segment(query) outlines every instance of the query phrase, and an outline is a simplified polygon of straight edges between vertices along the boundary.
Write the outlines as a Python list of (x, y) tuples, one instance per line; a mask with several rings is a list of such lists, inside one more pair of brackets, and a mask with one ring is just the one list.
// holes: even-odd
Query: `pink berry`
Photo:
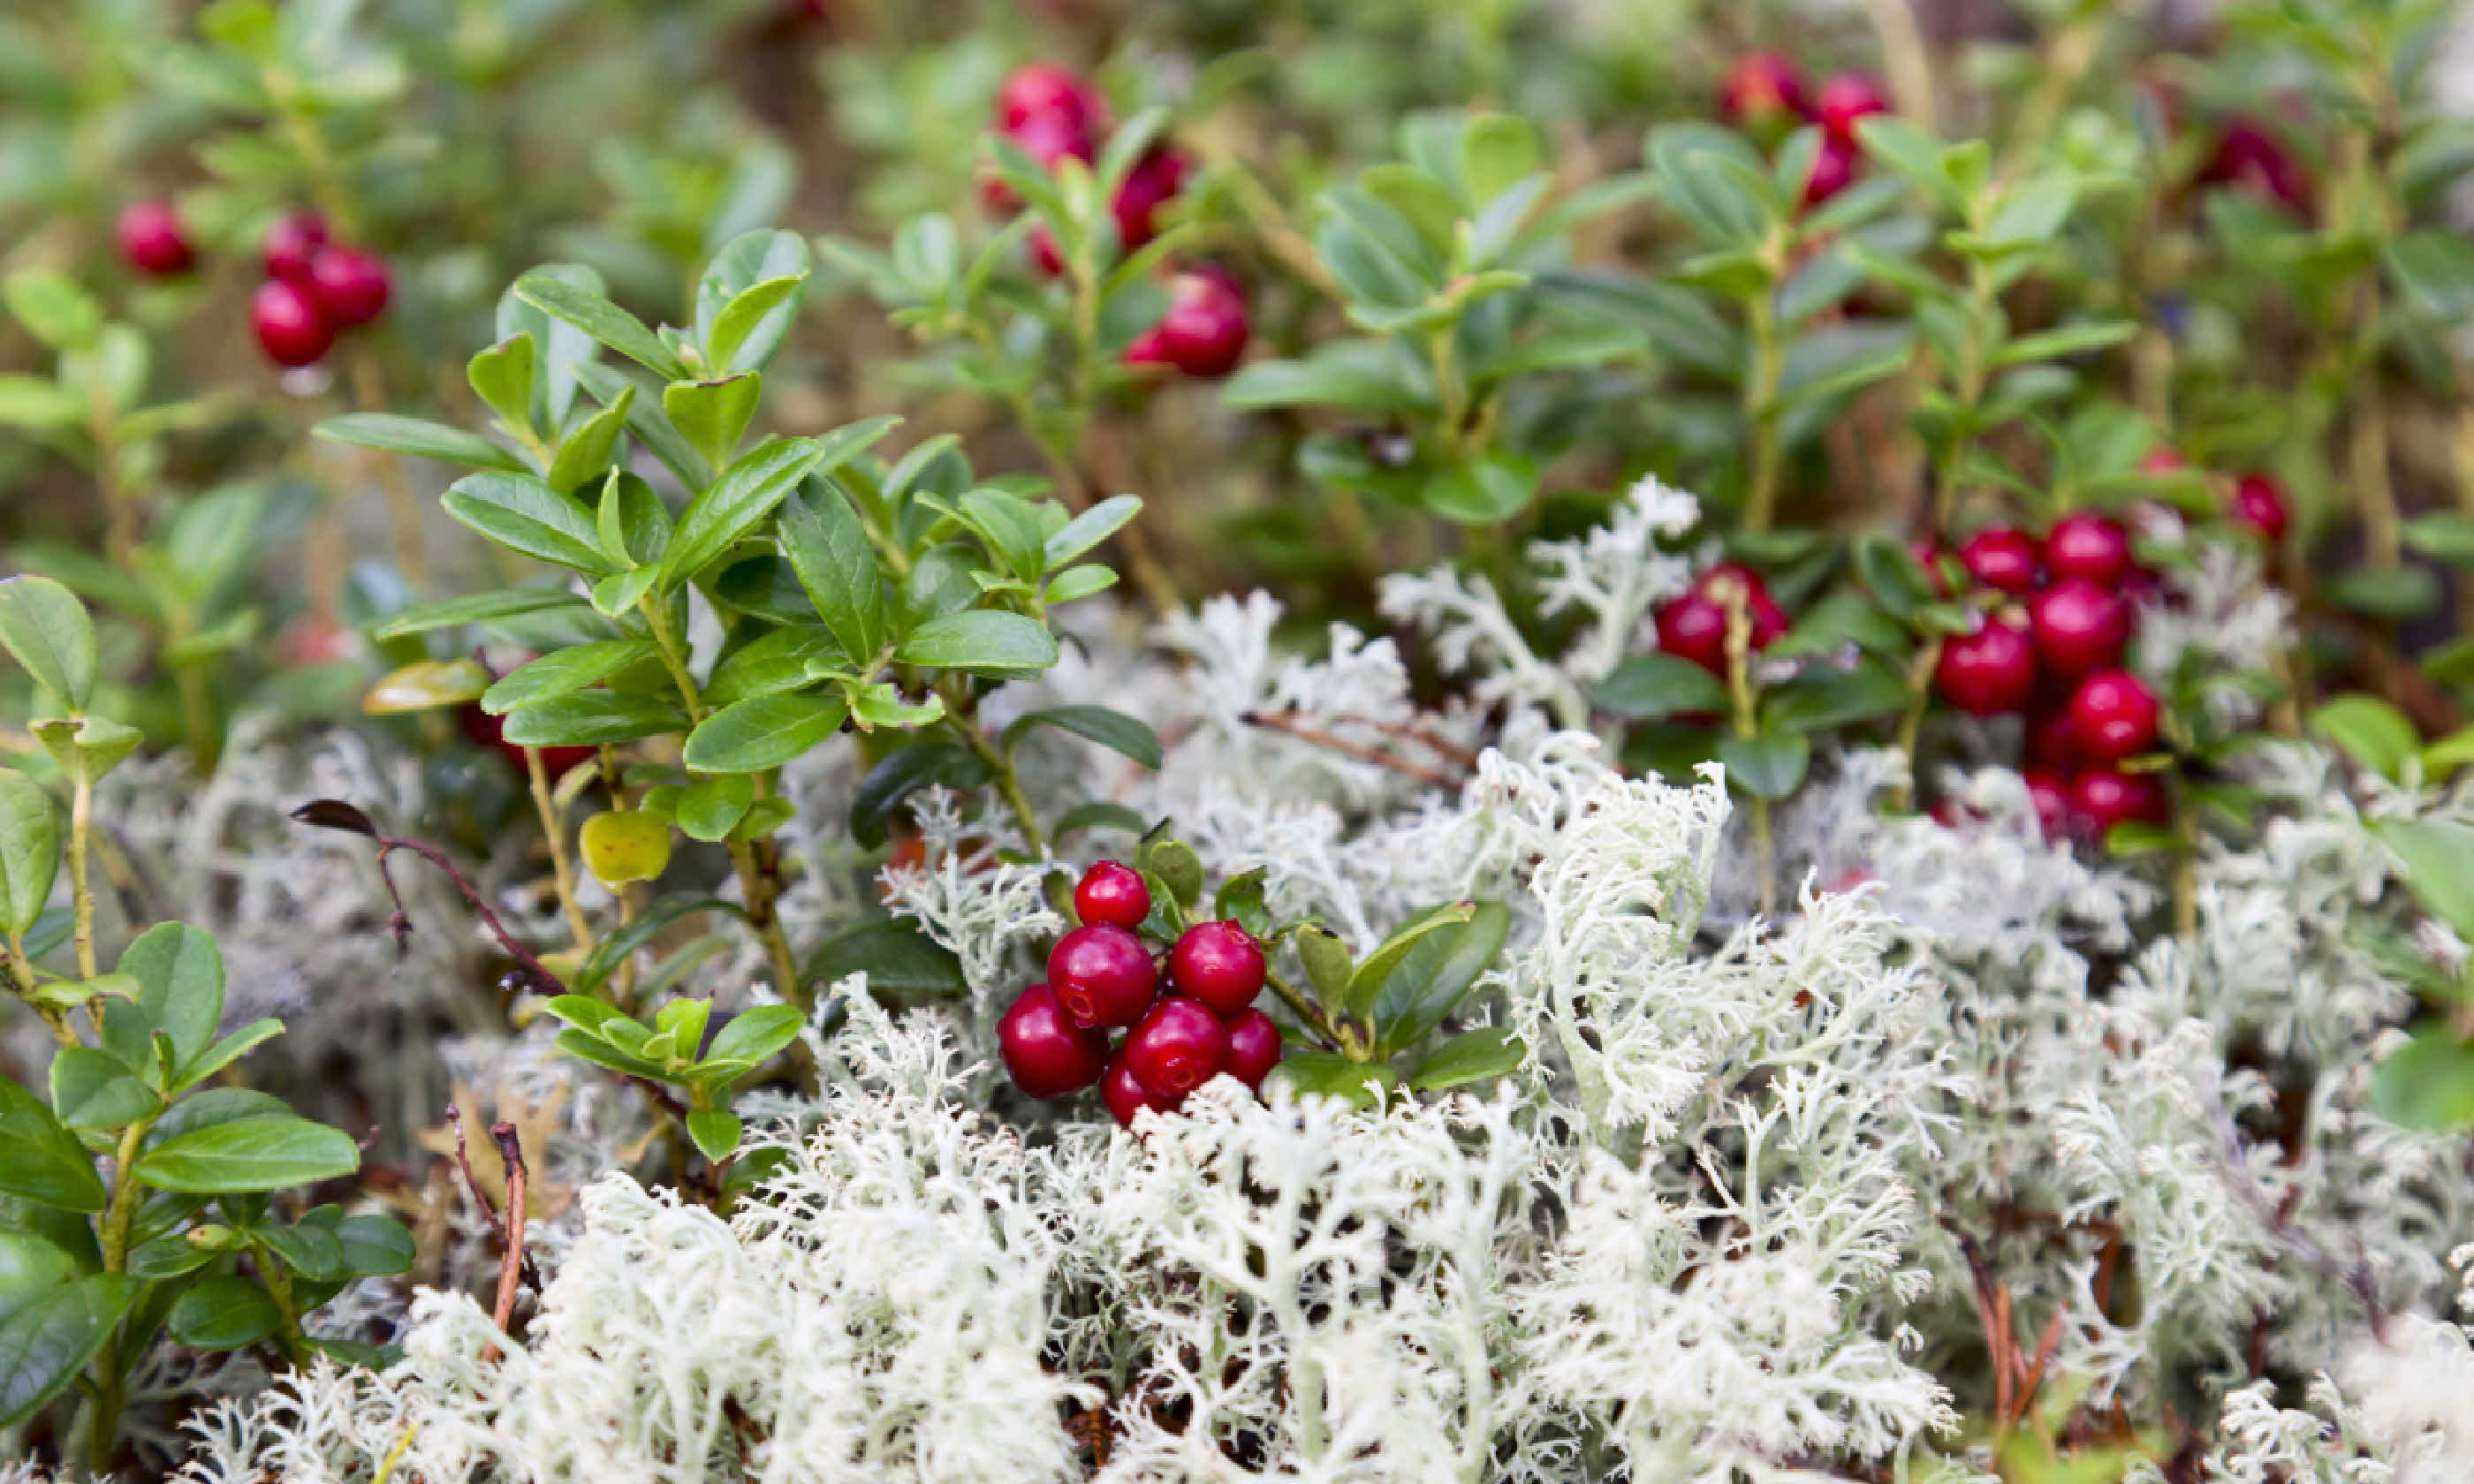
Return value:
[(1729, 71), (1721, 86), (1719, 102), (1722, 116), (1734, 126), (1777, 126), (1804, 117), (1808, 109), (1803, 79), (1793, 62), (1775, 52), (1757, 52), (1741, 58)]
[(1986, 529), (1970, 538), (1960, 548), (1960, 562), (1977, 584), (2015, 596), (2024, 596), (2034, 589), (2039, 574), (2040, 554), (2036, 540), (2018, 528), (2004, 526)]
[(2226, 510), (2235, 521), (2250, 528), (2270, 543), (2281, 541), (2290, 524), (2290, 508), (2281, 486), (2272, 476), (2259, 472), (2243, 474), (2236, 482)]
[(1234, 921), (1203, 922), (1186, 929), (1169, 952), (1170, 978), (1178, 992), (1201, 1002), (1222, 1017), (1233, 1017), (1248, 1009), (1266, 983), (1266, 960), (1259, 943)]
[(1137, 1113), (1147, 1108), (1159, 1113), (1174, 1112), (1176, 1101), (1156, 1094), (1143, 1085), (1133, 1072), (1127, 1057), (1120, 1053), (1107, 1066), (1102, 1082), (1103, 1100), (1119, 1125), (1130, 1127)]
[(1974, 634), (1952, 637), (1945, 644), (1933, 673), (1936, 689), (1949, 703), (1973, 715), (1987, 716), (2020, 710), (2032, 695), (2036, 679), (2035, 656), (2026, 631), (2001, 619), (1989, 619)]
[(186, 272), (194, 263), (194, 253), (176, 211), (171, 203), (159, 200), (132, 203), (119, 214), (114, 230), (122, 256), (134, 270), (152, 276), (169, 276)]
[(270, 228), (262, 248), (263, 270), (268, 277), (306, 286), (315, 253), (327, 243), (327, 229), (322, 219), (310, 212), (296, 212), (279, 219)]
[(999, 1020), (998, 1035), (1001, 1056), (1011, 1079), (1028, 1096), (1050, 1099), (1077, 1091), (1097, 1082), (1105, 1068), (1109, 1050), (1105, 1035), (1075, 1025), (1064, 1016), (1048, 985), (1040, 984), (1027, 988)]
[(996, 117), (1001, 128), (1012, 132), (1035, 118), (1051, 117), (1064, 120), (1079, 131), (1091, 132), (1105, 125), (1105, 104), (1094, 87), (1072, 70), (1053, 62), (1039, 61), (1021, 65), (1006, 78), (997, 97)]
[(1862, 158), (1860, 148), (1850, 139), (1832, 134), (1823, 138), (1808, 172), (1802, 197), (1802, 204), (1807, 208), (1820, 205), (1832, 198), (1855, 180)]
[(1663, 606), (1655, 616), (1661, 648), (1723, 677), (1727, 670), (1728, 598), (1740, 591), (1750, 626), (1749, 647), (1758, 653), (1787, 632), (1787, 619), (1758, 573), (1737, 563), (1722, 562), (1705, 571), (1686, 593)]
[(1251, 328), (1246, 299), (1233, 279), (1216, 270), (1197, 269), (1175, 274), (1169, 282), (1170, 305), (1154, 329), (1158, 356), (1187, 376), (1207, 380), (1227, 374), (1241, 360)]
[(310, 365), (324, 356), (332, 344), (333, 326), (326, 320), (309, 295), (290, 281), (273, 278), (259, 286), (252, 301), (252, 326), (264, 352), (275, 363), (288, 368)]
[(1052, 952), (1047, 965), (1048, 980), (1061, 1008), (1075, 1024), (1084, 1027), (1131, 1025), (1150, 1008), (1157, 990), (1156, 969), (1149, 953), (1133, 933), (1120, 926), (1104, 923), (1079, 927), (1064, 935)]
[(1226, 1072), (1258, 1092), (1267, 1074), (1278, 1064), (1282, 1049), (1282, 1037), (1274, 1022), (1260, 1010), (1249, 1009), (1225, 1021), (1228, 1037)]
[(349, 247), (331, 246), (319, 250), (311, 259), (307, 288), (326, 318), (339, 327), (368, 323), (384, 311), (391, 294), (391, 280), (384, 263), (376, 256)]
[(2144, 681), (2124, 670), (2106, 670), (2088, 677), (2074, 694), (2069, 708), (2072, 729), (2082, 754), (2091, 760), (2112, 763), (2147, 751), (2156, 742), (2161, 706)]
[(2085, 579), (2068, 577), (2036, 594), (2029, 606), (2037, 653), (2050, 672), (2061, 678), (2076, 677), (2112, 665), (2119, 658), (2129, 634), (2129, 612), (2118, 595)]
[(1150, 242), (1156, 234), (1156, 213), (1180, 191), (1190, 162), (1185, 156), (1175, 149), (1155, 148), (1144, 155), (1131, 168), (1111, 200), (1111, 212), (1117, 226), (1121, 251), (1130, 252)]
[(1084, 924), (1103, 923), (1133, 930), (1148, 917), (1151, 909), (1151, 892), (1138, 871), (1114, 860), (1100, 860), (1083, 874), (1074, 895), (1077, 917)]
[(1849, 72), (1832, 76), (1819, 88), (1813, 116), (1830, 135), (1853, 143), (1856, 124), (1864, 117), (1892, 112), (1891, 103), (1879, 82), (1867, 75)]
[(2104, 586), (2118, 583), (2130, 568), (2133, 554), (2127, 533), (2116, 522), (2093, 512), (2077, 512), (2056, 521), (2046, 537), (2044, 551), (2046, 565), (2056, 579), (2078, 577)]
[(1122, 1059), (1138, 1083), (1157, 1096), (1177, 1101), (1226, 1067), (1229, 1050), (1228, 1030), (1207, 1006), (1189, 998), (1172, 997), (1161, 999), (1133, 1028), (1124, 1044)]
[(2098, 841), (2118, 825), (2134, 822), (2164, 825), (2170, 808), (2162, 787), (2150, 774), (2125, 774), (2111, 768), (2092, 768), (2079, 773), (2071, 783), (2071, 809), (2074, 825)]

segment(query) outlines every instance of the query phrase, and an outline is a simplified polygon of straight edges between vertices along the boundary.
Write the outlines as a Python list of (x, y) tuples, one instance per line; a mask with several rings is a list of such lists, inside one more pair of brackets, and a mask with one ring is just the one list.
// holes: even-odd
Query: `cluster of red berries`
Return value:
[(1763, 52), (1743, 57), (1728, 73), (1719, 98), (1723, 116), (1734, 126), (1777, 135), (1802, 122), (1820, 125), (1823, 136), (1806, 181), (1802, 203), (1808, 207), (1826, 202), (1854, 181), (1863, 157), (1855, 131), (1861, 118), (1892, 111), (1889, 100), (1877, 81), (1858, 73), (1840, 73), (1829, 79), (1816, 93), (1809, 93), (1795, 63), (1777, 53)]
[[(1228, 374), (1240, 361), (1250, 328), (1247, 299), (1235, 279), (1216, 267), (1201, 265), (1175, 270), (1168, 277), (1169, 306), (1159, 323), (1127, 346), (1123, 358), (1131, 365), (1166, 365), (1191, 377), (1211, 378)], [(1053, 170), (1065, 158), (1093, 162), (1110, 124), (1104, 100), (1087, 81), (1055, 63), (1033, 62), (1014, 70), (999, 90), (995, 111), (998, 130), (1046, 169)], [(1154, 143), (1131, 167), (1109, 202), (1122, 251), (1130, 253), (1154, 239), (1159, 210), (1178, 194), (1192, 166), (1187, 156), (1172, 146)], [(1041, 227), (1029, 239), (1036, 262), (1052, 276), (1064, 270), (1054, 237)], [(993, 174), (982, 180), (983, 197), (997, 211), (1018, 210), (1020, 199)]]
[[(1262, 945), (1235, 922), (1205, 922), (1187, 928), (1167, 952), (1165, 994), (1159, 964), (1136, 931), (1151, 912), (1151, 894), (1139, 872), (1105, 859), (1086, 871), (1073, 896), (1079, 925), (1062, 936), (1048, 959), (1046, 982), (1027, 988), (999, 1020), (1001, 1057), (1015, 1085), (1033, 1098), (1059, 1098), (1098, 1083), (1112, 1116), (1129, 1126), (1139, 1110), (1174, 1111), (1192, 1090), (1224, 1071), (1255, 1089), (1279, 1060), (1282, 1038), (1273, 1022), (1252, 1004), (1267, 980)], [(1112, 1048), (1107, 1032), (1118, 1027), (1128, 1033)]]
[(373, 254), (329, 240), (327, 226), (312, 213), (295, 213), (279, 219), (269, 231), (261, 252), (266, 278), (252, 299), (252, 323), (256, 338), (269, 359), (283, 367), (306, 366), (323, 358), (341, 330), (372, 322), (385, 310), (392, 290), (385, 263)]

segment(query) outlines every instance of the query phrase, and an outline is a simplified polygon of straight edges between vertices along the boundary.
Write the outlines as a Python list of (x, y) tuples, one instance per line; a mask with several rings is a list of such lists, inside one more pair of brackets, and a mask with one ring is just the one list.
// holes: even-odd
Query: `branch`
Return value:
[(361, 835), (375, 843), (376, 868), (395, 909), (387, 928), (397, 943), (400, 958), (408, 943), (412, 923), (388, 868), (388, 855), (397, 850), (407, 850), (427, 861), (447, 874), (505, 952), (520, 965), (520, 971), (535, 992), (551, 995), (568, 993), (568, 987), (515, 937), (476, 887), (441, 850), (416, 838), (381, 836), (369, 817), (353, 804), (338, 800), (315, 800), (293, 810), (291, 816), (297, 823)]
[[(526, 1264), (523, 1242), (526, 1209), (527, 1173), (515, 1124), (501, 1120), (491, 1128), (507, 1171), (508, 1193), (505, 1239), (499, 1279), (493, 1314), (494, 1325), (502, 1334), (508, 1332), (522, 1270)], [(498, 1359), (498, 1350), (495, 1341), (485, 1348), (481, 1358), (486, 1365)]]

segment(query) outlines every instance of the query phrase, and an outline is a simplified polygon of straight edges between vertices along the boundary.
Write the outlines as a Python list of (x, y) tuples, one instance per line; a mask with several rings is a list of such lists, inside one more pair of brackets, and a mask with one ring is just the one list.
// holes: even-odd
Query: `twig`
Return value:
[(400, 955), (407, 945), (412, 926), (410, 917), (388, 869), (388, 855), (397, 850), (407, 850), (427, 861), (447, 874), (508, 956), (515, 960), (537, 992), (552, 994), (568, 993), (568, 987), (515, 937), (472, 881), (439, 849), (416, 838), (380, 836), (363, 810), (341, 801), (317, 800), (294, 809), (291, 816), (298, 823), (364, 835), (374, 842), (378, 872), (395, 910), (387, 925)]
[(1378, 747), (1349, 740), (1299, 721), (1295, 711), (1272, 712), (1249, 709), (1239, 719), (1249, 725), (1266, 728), (1357, 759), (1383, 766), (1434, 788), (1457, 788), (1462, 778), (1400, 757)]
[[(493, 1316), (494, 1325), (502, 1335), (508, 1332), (525, 1261), (523, 1242), (526, 1209), (526, 1168), (515, 1124), (501, 1120), (491, 1127), (507, 1173), (507, 1205), (504, 1250)], [(485, 1347), (481, 1358), (485, 1365), (500, 1358), (496, 1341)]]
[[(459, 1109), (451, 1104), (445, 1110), (445, 1116), (454, 1137), (456, 1162), (471, 1194), (504, 1250), (521, 1251), (521, 1240), (511, 1243), (508, 1229), (478, 1181), (471, 1163)], [(527, 1252), (521, 1259), (524, 1281), (538, 1293), (542, 1286), (541, 1277)], [(521, 1167), (521, 1150), (516, 1161), (508, 1166), (510, 1204), (516, 1204), (514, 1182)], [(512, 1129), (512, 1124), (500, 1123), (493, 1127), (494, 1136), (501, 1129)]]

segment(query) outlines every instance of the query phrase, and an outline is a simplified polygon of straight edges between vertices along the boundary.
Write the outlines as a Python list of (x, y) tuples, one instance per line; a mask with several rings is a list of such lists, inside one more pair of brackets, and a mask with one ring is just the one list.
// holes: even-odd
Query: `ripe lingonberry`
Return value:
[(2124, 670), (2106, 670), (2088, 677), (2074, 694), (2068, 710), (2073, 730), (2082, 754), (2093, 760), (2113, 762), (2147, 751), (2156, 740), (2161, 706), (2145, 682)]
[(2047, 534), (2044, 552), (2046, 563), (2055, 580), (2078, 577), (2106, 587), (2115, 585), (2131, 568), (2132, 553), (2128, 535), (2119, 523), (2093, 512), (2077, 512), (2057, 520)]
[(1948, 702), (1972, 715), (1988, 716), (2021, 709), (2033, 692), (2036, 677), (2035, 656), (2027, 632), (2016, 625), (1998, 618), (1987, 620), (1976, 633), (1953, 637), (1946, 642), (1933, 673), (1936, 688)]
[(160, 200), (133, 203), (123, 209), (115, 224), (116, 240), (123, 258), (136, 271), (156, 277), (182, 274), (191, 267), (195, 257), (177, 213), (171, 203)]
[(1655, 616), (1661, 648), (1723, 677), (1727, 670), (1728, 599), (1739, 593), (1750, 624), (1749, 646), (1754, 651), (1762, 650), (1787, 631), (1787, 620), (1758, 574), (1734, 562), (1721, 562), (1705, 571), (1686, 593), (1663, 606)]
[(1171, 365), (1187, 376), (1208, 379), (1227, 374), (1240, 361), (1249, 333), (1249, 317), (1243, 292), (1226, 274), (1207, 267), (1182, 271), (1170, 277), (1170, 306), (1154, 327), (1127, 347), (1126, 359), (1136, 364), (1154, 361)]
[(2025, 729), (2024, 753), (2026, 763), (2032, 768), (2045, 769), (2066, 774), (2075, 766), (2079, 757), (2077, 740), (2066, 704), (2030, 716)]
[(1083, 1027), (1130, 1025), (1139, 1019), (1154, 999), (1158, 982), (1152, 959), (1133, 933), (1121, 926), (1105, 923), (1079, 927), (1062, 936), (1047, 961), (1048, 981), (1067, 1017)]
[(1203, 1003), (1219, 1016), (1235, 1016), (1249, 1006), (1266, 983), (1266, 960), (1259, 943), (1233, 920), (1197, 923), (1185, 931), (1171, 949), (1168, 963), (1172, 980), (1177, 991)]
[(331, 346), (334, 330), (309, 295), (291, 281), (278, 278), (262, 283), (252, 299), (252, 329), (269, 359), (283, 367), (304, 367), (321, 359)]
[(1152, 907), (1149, 888), (1138, 871), (1114, 860), (1101, 860), (1084, 873), (1074, 894), (1075, 909), (1080, 923), (1109, 923), (1131, 931), (1147, 918)]
[(1862, 157), (1860, 148), (1848, 138), (1832, 134), (1823, 138), (1811, 163), (1801, 198), (1802, 205), (1808, 208), (1825, 203), (1855, 180)]
[(2040, 554), (2035, 540), (2025, 532), (2013, 527), (2002, 526), (1986, 529), (1970, 538), (1960, 548), (1960, 562), (1979, 585), (2015, 596), (2025, 596), (2037, 584)]
[(2024, 775), (2024, 780), (2043, 836), (2048, 840), (2059, 840), (2066, 836), (2070, 826), (2071, 804), (2069, 785), (2059, 774), (2032, 769)]
[(1225, 1021), (1228, 1039), (1226, 1072), (1258, 1092), (1265, 1077), (1279, 1062), (1283, 1041), (1275, 1023), (1260, 1010), (1249, 1009)]
[(1157, 1002), (1131, 1030), (1124, 1045), (1121, 1059), (1138, 1082), (1155, 1095), (1176, 1101), (1225, 1069), (1228, 1058), (1229, 1039), (1226, 1027), (1207, 1006), (1191, 998), (1168, 997)]
[(1055, 62), (1035, 61), (1017, 67), (1004, 82), (997, 96), (996, 114), (1000, 126), (1009, 133), (1035, 117), (1060, 117), (1079, 130), (1091, 131), (1104, 124), (1106, 109), (1099, 93), (1075, 72)]
[(1102, 1096), (1111, 1114), (1120, 1125), (1130, 1127), (1137, 1113), (1146, 1108), (1161, 1113), (1174, 1112), (1176, 1101), (1152, 1092), (1134, 1074), (1126, 1056), (1122, 1053), (1110, 1062), (1102, 1079)]
[(1856, 123), (1866, 116), (1890, 113), (1892, 105), (1880, 84), (1868, 75), (1849, 72), (1832, 76), (1821, 86), (1814, 104), (1814, 118), (1833, 138), (1853, 143)]
[(2250, 528), (2271, 543), (2282, 540), (2290, 522), (2290, 509), (2281, 486), (2272, 476), (2259, 472), (2243, 474), (2237, 481), (2227, 504), (2227, 514), (2237, 522)]
[(262, 248), (262, 265), (267, 277), (306, 286), (315, 253), (327, 243), (327, 229), (322, 219), (310, 212), (297, 212), (279, 218), (270, 228)]
[(2037, 653), (2048, 670), (2059, 678), (2076, 677), (2114, 664), (2128, 637), (2129, 614), (2120, 597), (2086, 579), (2067, 578), (2036, 594), (2029, 605)]
[(1759, 127), (1781, 130), (1807, 114), (1807, 104), (1803, 77), (1792, 61), (1774, 52), (1757, 52), (1741, 58), (1728, 72), (1720, 89), (1720, 110), (1726, 121), (1738, 127)]
[(2125, 774), (2112, 768), (2093, 768), (2080, 772), (2071, 783), (2071, 811), (2074, 826), (2098, 841), (2117, 825), (2133, 822), (2164, 824), (2168, 816), (2168, 802), (2162, 786), (2148, 774)]
[(391, 294), (391, 280), (384, 263), (376, 256), (349, 247), (331, 246), (319, 250), (311, 259), (306, 286), (325, 318), (340, 327), (368, 323), (384, 311)]
[(1109, 1047), (1104, 1033), (1077, 1026), (1065, 1017), (1048, 985), (1036, 984), (1026, 989), (1001, 1017), (998, 1027), (999, 1048), (1009, 1076), (1027, 1095), (1051, 1099), (1079, 1090), (1098, 1081), (1107, 1065)]
[(1150, 242), (1156, 234), (1156, 214), (1179, 191), (1189, 165), (1187, 157), (1177, 150), (1156, 147), (1146, 154), (1131, 167), (1111, 200), (1111, 212), (1118, 229), (1121, 250), (1128, 253)]
[(2240, 119), (2229, 125), (2198, 178), (2202, 184), (2233, 184), (2305, 220), (2311, 217), (2314, 188), (2310, 173), (2277, 138), (2254, 121)]

